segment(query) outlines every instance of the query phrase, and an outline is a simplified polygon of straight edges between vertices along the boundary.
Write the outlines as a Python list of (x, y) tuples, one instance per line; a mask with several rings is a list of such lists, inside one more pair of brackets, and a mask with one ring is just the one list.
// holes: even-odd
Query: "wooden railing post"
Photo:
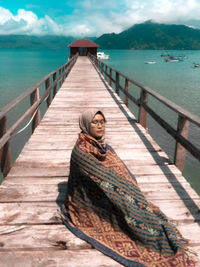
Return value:
[(105, 79), (107, 82), (107, 76), (108, 78), (107, 74), (108, 76), (107, 71), (107, 66), (106, 64), (105, 71)]
[(64, 70), (65, 72), (64, 68), (63, 66), (62, 71), (63, 76), (62, 81), (62, 85), (65, 79), (65, 75)]
[[(40, 121), (40, 110), (39, 107), (33, 119), (32, 124), (32, 133), (34, 132), (35, 128), (39, 125)], [(32, 92), (30, 96), (30, 100), (31, 106), (40, 99), (39, 96), (39, 88), (36, 88), (35, 91)]]
[(119, 74), (120, 73), (116, 72), (116, 92), (118, 96), (119, 94)]
[(138, 117), (138, 121), (146, 130), (146, 125), (147, 113), (143, 106), (143, 102), (145, 104), (147, 104), (148, 100), (148, 95), (146, 91), (142, 89), (141, 88), (140, 101), (139, 112)]
[[(53, 89), (53, 98), (54, 98), (57, 92), (57, 82)], [(54, 82), (57, 78), (57, 73), (56, 71), (53, 75), (53, 80)]]
[[(129, 91), (129, 81), (126, 77), (125, 82), (125, 89), (128, 93)], [(128, 97), (126, 94), (125, 98), (125, 102), (124, 100), (126, 106), (128, 107)]]
[(60, 80), (59, 84), (59, 88), (61, 88), (62, 84), (61, 77), (61, 69), (59, 69), (59, 80)]
[(101, 71), (102, 75), (104, 71), (104, 65), (105, 64), (101, 63)]
[(61, 87), (63, 83), (63, 68), (61, 68)]
[[(0, 150), (0, 156), (1, 170), (4, 176), (5, 177), (8, 173), (12, 166), (11, 152), (10, 145), (10, 144), (8, 140)], [(0, 119), (0, 139), (7, 131), (7, 120), (5, 115), (4, 117)]]
[[(175, 164), (182, 173), (184, 172), (184, 168), (186, 155), (186, 149), (178, 142), (176, 142), (175, 153), (174, 158), (174, 162)], [(179, 114), (177, 129), (177, 133), (181, 135), (185, 138), (187, 139), (188, 136), (189, 122), (186, 118), (180, 115)]]
[[(45, 89), (47, 90), (50, 85), (50, 78), (47, 78), (46, 82), (45, 80)], [(47, 99), (47, 106), (49, 107), (51, 103), (51, 94), (49, 91), (49, 95)]]
[(112, 69), (110, 67), (110, 77), (109, 84), (112, 88)]
[[(67, 77), (72, 68), (74, 64), (74, 58), (73, 61), (67, 66), (67, 70), (65, 72), (65, 78)], [(63, 81), (64, 82), (65, 79)]]

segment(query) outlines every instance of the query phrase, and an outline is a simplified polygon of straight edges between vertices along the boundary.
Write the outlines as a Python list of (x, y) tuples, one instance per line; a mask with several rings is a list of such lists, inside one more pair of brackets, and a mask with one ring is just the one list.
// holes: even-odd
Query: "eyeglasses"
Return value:
[(92, 124), (96, 127), (100, 124), (102, 126), (106, 125), (105, 124), (105, 120), (99, 120), (101, 121), (95, 120), (90, 123)]

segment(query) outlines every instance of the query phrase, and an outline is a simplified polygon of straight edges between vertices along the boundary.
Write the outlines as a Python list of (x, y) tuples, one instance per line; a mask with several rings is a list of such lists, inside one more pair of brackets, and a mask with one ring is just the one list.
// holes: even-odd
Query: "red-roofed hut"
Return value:
[(69, 59), (77, 53), (79, 53), (80, 56), (87, 56), (88, 52), (96, 56), (97, 54), (97, 48), (100, 46), (98, 45), (92, 41), (88, 39), (77, 39), (69, 45), (67, 46), (70, 47), (70, 52)]

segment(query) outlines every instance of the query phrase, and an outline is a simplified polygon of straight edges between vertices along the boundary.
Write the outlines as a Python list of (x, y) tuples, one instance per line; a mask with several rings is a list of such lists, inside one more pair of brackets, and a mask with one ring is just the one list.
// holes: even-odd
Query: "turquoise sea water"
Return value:
[[(200, 51), (170, 51), (170, 54), (177, 55), (183, 54), (186, 56), (183, 62), (163, 62), (160, 56), (163, 51), (155, 50), (103, 50), (110, 55), (110, 59), (105, 61), (105, 63), (120, 71), (136, 81), (151, 88), (192, 113), (200, 116), (200, 68), (193, 68), (193, 63), (200, 63)], [(0, 109), (5, 105), (25, 91), (32, 85), (40, 80), (44, 76), (66, 62), (69, 54), (69, 50), (40, 50), (18, 49), (0, 49), (0, 105)], [(150, 133), (163, 149), (168, 153), (169, 157), (173, 160), (174, 140), (152, 120), (148, 117), (148, 128)], [(185, 176), (198, 193), (200, 194), (200, 163), (188, 154), (185, 169)], [(13, 137), (11, 143), (15, 159), (31, 133), (29, 128), (19, 136)], [(170, 122), (175, 127), (177, 118), (175, 114), (152, 99), (150, 97), (149, 101), (154, 109), (159, 110), (160, 114)], [(198, 146), (200, 145), (200, 130), (195, 127), (190, 127), (189, 138), (192, 142)], [(16, 112), (23, 112), (24, 107), (30, 104), (25, 102), (22, 107), (10, 114), (9, 120), (9, 124), (15, 120)], [(130, 105), (130, 108), (137, 117), (137, 110), (134, 105)], [(136, 87), (130, 90), (137, 97), (139, 93)], [(156, 65), (144, 64), (148, 61), (156, 61)]]

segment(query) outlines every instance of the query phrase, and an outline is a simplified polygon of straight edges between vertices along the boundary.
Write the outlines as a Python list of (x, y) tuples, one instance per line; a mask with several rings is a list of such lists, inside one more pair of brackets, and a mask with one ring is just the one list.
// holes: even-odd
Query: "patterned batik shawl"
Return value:
[(171, 224), (163, 213), (153, 203), (148, 203), (139, 188), (135, 179), (124, 164), (111, 147), (107, 145), (104, 150), (91, 136), (81, 133), (77, 142), (72, 152), (67, 195), (61, 211), (61, 216), (65, 224), (74, 234), (90, 243), (97, 249), (119, 262), (125, 266), (151, 266), (155, 267), (162, 266), (194, 266), (194, 262), (190, 260), (185, 251), (183, 240), (175, 227)]

